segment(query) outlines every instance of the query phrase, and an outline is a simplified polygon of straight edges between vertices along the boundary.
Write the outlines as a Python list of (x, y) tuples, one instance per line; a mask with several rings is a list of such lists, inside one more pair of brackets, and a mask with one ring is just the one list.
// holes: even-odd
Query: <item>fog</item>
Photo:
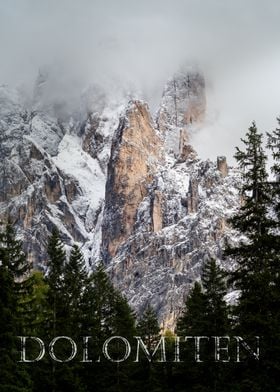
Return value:
[(214, 157), (218, 154), (233, 155), (234, 147), (254, 119), (263, 131), (270, 130), (276, 126), (276, 116), (280, 115), (280, 26), (279, 22), (280, 4), (279, 0), (203, 0), (137, 0), (0, 0), (0, 83), (32, 90), (39, 68), (46, 67), (51, 70), (53, 82), (49, 93), (51, 99), (57, 96), (70, 100), (79, 95), (84, 88), (96, 82), (111, 90), (113, 85), (140, 90), (154, 111), (158, 105), (165, 81), (183, 64), (197, 64), (206, 77), (208, 106), (207, 123), (203, 130), (195, 136), (193, 143), (202, 157)]

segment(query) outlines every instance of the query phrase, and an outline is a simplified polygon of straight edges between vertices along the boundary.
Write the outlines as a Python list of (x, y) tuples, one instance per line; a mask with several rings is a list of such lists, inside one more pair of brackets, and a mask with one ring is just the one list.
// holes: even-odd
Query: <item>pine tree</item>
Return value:
[[(150, 392), (164, 391), (164, 384), (166, 383), (165, 368), (165, 364), (158, 362), (158, 352), (155, 357), (151, 356), (150, 363), (143, 353), (139, 358), (138, 366), (135, 377), (136, 383), (139, 391), (152, 391)], [(141, 337), (149, 353), (152, 354), (156, 347), (161, 337), (160, 332), (160, 328), (156, 312), (150, 304), (148, 304), (145, 310), (139, 319), (136, 327), (137, 335)]]
[(270, 265), (272, 258), (271, 246), (273, 242), (273, 236), (271, 232), (273, 223), (269, 215), (269, 207), (271, 203), (271, 189), (268, 179), (268, 175), (266, 171), (266, 162), (267, 158), (262, 146), (262, 135), (258, 133), (257, 129), (254, 123), (246, 134), (247, 139), (242, 139), (246, 147), (245, 152), (238, 149), (235, 156), (242, 172), (243, 182), (242, 190), (243, 202), (239, 212), (231, 219), (232, 226), (245, 236), (247, 240), (242, 240), (236, 247), (228, 247), (225, 254), (233, 256), (237, 264), (237, 268), (233, 275), (232, 279), (236, 287), (241, 290), (241, 296), (238, 311), (239, 322), (248, 333), (257, 334), (261, 334), (265, 332), (265, 326), (269, 311), (268, 304), (264, 301), (267, 292), (267, 300), (269, 300), (269, 293), (271, 280)]
[(0, 232), (0, 312), (1, 316), (0, 327), (0, 340), (1, 344), (0, 351), (0, 390), (4, 392), (8, 391), (23, 392), (28, 392), (32, 390), (32, 383), (25, 367), (18, 363), (19, 359), (17, 335), (21, 334), (24, 322), (21, 302), (24, 302), (25, 290), (25, 285), (28, 280), (27, 273), (29, 270), (29, 266), (21, 247), (21, 242), (17, 240), (10, 220), (4, 230)]
[(22, 242), (16, 238), (16, 234), (10, 219), (9, 219), (4, 229), (1, 234), (2, 260), (3, 265), (7, 267), (13, 276), (14, 286), (14, 290), (16, 297), (17, 308), (16, 312), (19, 322), (17, 323), (18, 327), (18, 331), (17, 332), (19, 335), (23, 333), (24, 327), (29, 325), (30, 318), (33, 317), (28, 301), (29, 295), (32, 290), (32, 283), (31, 274), (32, 264), (28, 262), (25, 254), (22, 248)]
[[(63, 283), (64, 278), (63, 274), (66, 261), (66, 253), (58, 231), (55, 227), (49, 240), (47, 250), (48, 254), (47, 267), (47, 273), (45, 280), (48, 286), (47, 299), (47, 308), (44, 332), (43, 341), (47, 342), (47, 343), (57, 336), (64, 336), (65, 320), (64, 298)], [(49, 358), (45, 358), (37, 367), (38, 374), (40, 374), (40, 378), (43, 382), (45, 390), (48, 391), (56, 392), (60, 390), (60, 384), (64, 379), (63, 373), (59, 364)], [(63, 357), (63, 350), (56, 350), (56, 355)], [(49, 372), (45, 372), (47, 368)]]
[[(273, 349), (270, 349), (268, 355), (271, 361), (268, 366), (270, 367), (272, 375), (271, 379), (277, 379), (277, 375), (280, 371), (280, 327), (279, 329), (280, 321), (280, 128), (276, 128), (272, 133), (267, 133), (268, 139), (267, 147), (272, 151), (273, 163), (271, 170), (273, 177), (271, 182), (272, 188), (272, 202), (271, 209), (274, 225), (273, 229), (274, 239), (273, 243), (271, 245), (271, 250), (273, 253), (273, 261), (271, 274), (273, 275), (274, 279), (271, 283), (271, 308), (272, 312), (271, 325), (271, 336), (273, 336), (273, 343), (269, 346)], [(280, 126), (280, 118), (278, 118), (278, 123)]]
[(228, 246), (226, 254), (234, 258), (238, 268), (231, 276), (236, 288), (242, 291), (236, 308), (237, 322), (235, 333), (250, 338), (261, 336), (262, 364), (250, 359), (242, 369), (242, 383), (239, 379), (239, 387), (241, 391), (250, 389), (256, 391), (274, 391), (278, 388), (270, 370), (269, 358), (273, 351), (272, 342), (275, 329), (271, 327), (274, 323), (273, 318), (275, 279), (277, 273), (275, 262), (275, 234), (273, 230), (275, 225), (270, 213), (272, 202), (272, 191), (271, 184), (268, 180), (268, 175), (266, 168), (267, 157), (263, 148), (262, 136), (257, 130), (254, 122), (246, 134), (246, 139), (241, 139), (245, 145), (244, 152), (237, 148), (236, 157), (239, 167), (242, 171), (243, 183), (242, 187), (243, 203), (239, 211), (231, 220), (233, 227), (245, 237), (237, 246)]
[(202, 272), (202, 284), (196, 281), (186, 300), (185, 307), (177, 323), (177, 334), (181, 336), (193, 336), (204, 335), (208, 336), (213, 335), (222, 335), (229, 332), (229, 327), (228, 308), (224, 298), (226, 291), (226, 281), (225, 283), (226, 273), (217, 264), (215, 260), (211, 259), (205, 263)]
[[(276, 224), (276, 228), (279, 228), (280, 222), (280, 128), (276, 128), (272, 133), (267, 133), (268, 139), (267, 147), (269, 148), (272, 153), (273, 160), (273, 164), (271, 168), (272, 173), (274, 177), (272, 184), (272, 193), (273, 207), (276, 217), (275, 215)], [(280, 118), (278, 118), (278, 123), (280, 127)]]
[(16, 239), (16, 234), (11, 221), (9, 218), (4, 230), (1, 233), (0, 242), (1, 240), (2, 256), (2, 264), (8, 267), (12, 274), (15, 281), (27, 277), (31, 270), (32, 266), (27, 260), (22, 248), (22, 242)]
[[(177, 323), (177, 334), (182, 337), (187, 336), (224, 336), (230, 333), (228, 310), (224, 297), (226, 293), (225, 273), (217, 264), (215, 260), (211, 259), (205, 263), (202, 272), (202, 285), (196, 281), (187, 298), (184, 310)], [(223, 391), (225, 387), (224, 384), (224, 369), (222, 364), (218, 363), (214, 363), (214, 340), (210, 338), (209, 341), (205, 341), (201, 343), (200, 357), (203, 363), (195, 363), (193, 351), (191, 348), (190, 343), (187, 343), (182, 351), (182, 357), (186, 362), (181, 365), (178, 373), (174, 372), (176, 380), (179, 390), (183, 390), (183, 386), (187, 383), (196, 391)], [(195, 348), (193, 343), (192, 349)]]
[(205, 334), (206, 326), (206, 312), (207, 314), (206, 299), (204, 294), (202, 291), (202, 287), (199, 282), (195, 282), (194, 286), (190, 291), (185, 303), (185, 306), (182, 313), (177, 322), (176, 330), (177, 336), (197, 336)]
[(47, 251), (48, 251), (48, 259), (47, 266), (48, 270), (46, 278), (46, 282), (49, 287), (48, 291), (47, 298), (51, 312), (50, 311), (49, 328), (49, 332), (53, 337), (57, 336), (58, 331), (63, 327), (61, 320), (64, 310), (63, 276), (64, 268), (66, 261), (66, 255), (63, 244), (58, 231), (55, 227), (49, 240)]
[[(82, 325), (83, 331), (82, 336), (93, 336), (89, 343), (89, 351), (93, 363), (88, 366), (85, 365), (83, 371), (83, 379), (85, 384), (89, 390), (108, 391), (123, 391), (131, 388), (131, 384), (133, 380), (133, 370), (130, 366), (129, 360), (123, 363), (112, 363), (105, 359), (102, 352), (102, 348), (105, 341), (112, 336), (123, 336), (129, 339), (134, 335), (134, 326), (135, 322), (133, 313), (128, 305), (126, 300), (114, 287), (105, 271), (104, 266), (100, 263), (88, 282), (83, 297), (83, 312), (84, 316)], [(110, 354), (112, 358), (118, 358), (121, 354), (118, 342), (110, 344)]]
[[(62, 276), (62, 281), (59, 295), (63, 300), (63, 310), (58, 313), (59, 320), (59, 324), (63, 325), (63, 334), (70, 337), (76, 342), (78, 349), (78, 354), (76, 359), (66, 364), (57, 370), (57, 389), (76, 392), (84, 391), (84, 386), (81, 381), (82, 365), (79, 361), (82, 360), (81, 354), (82, 348), (81, 338), (82, 334), (82, 319), (87, 316), (83, 312), (83, 295), (88, 283), (88, 276), (83, 256), (77, 244), (72, 246), (72, 247), (69, 259), (65, 262), (61, 272)], [(63, 357), (67, 357), (67, 347), (65, 350), (61, 347), (60, 353)]]
[(207, 322), (207, 335), (219, 335), (221, 336), (229, 333), (228, 307), (224, 299), (224, 297), (227, 291), (226, 288), (226, 281), (225, 283), (226, 274), (224, 270), (219, 267), (214, 259), (210, 259), (204, 266), (202, 274), (202, 282), (204, 290), (205, 296), (205, 303), (206, 307), (205, 312), (205, 322)]
[(70, 329), (70, 332), (78, 333), (80, 329), (81, 321), (83, 316), (82, 313), (82, 300), (84, 291), (88, 282), (88, 275), (86, 269), (85, 262), (82, 253), (77, 245), (73, 245), (70, 255), (69, 261), (65, 265), (63, 271), (63, 285), (64, 305), (65, 317), (67, 320), (67, 325), (65, 325), (66, 329)]
[(254, 122), (246, 134), (247, 139), (241, 139), (247, 149), (244, 152), (237, 147), (237, 151), (235, 155), (239, 167), (242, 171), (243, 183), (242, 190), (242, 194), (244, 198), (244, 202), (239, 214), (233, 218), (232, 222), (243, 232), (247, 232), (252, 237), (266, 233), (270, 223), (267, 213), (267, 205), (270, 200), (270, 188), (268, 182), (268, 175), (266, 169), (266, 164), (267, 158), (262, 145), (262, 134), (259, 133)]
[(183, 392), (185, 390), (185, 386), (188, 385), (191, 390), (196, 387), (201, 387), (202, 374), (201, 367), (198, 367), (194, 362), (193, 346), (188, 345), (184, 343), (184, 336), (204, 336), (207, 327), (206, 322), (206, 300), (205, 295), (202, 290), (202, 286), (199, 282), (195, 282), (186, 299), (184, 308), (180, 316), (177, 321), (176, 330), (176, 335), (180, 337), (181, 340), (180, 359), (183, 363), (175, 363), (172, 373), (172, 380), (171, 384), (175, 385), (177, 391)]
[(106, 273), (103, 265), (99, 264), (92, 275), (89, 283), (86, 288), (84, 295), (84, 303), (85, 309), (83, 313), (87, 315), (84, 321), (84, 328), (98, 339), (101, 341), (105, 338), (112, 335), (113, 331), (113, 326), (115, 314), (114, 305), (116, 297), (115, 296), (115, 290)]
[(158, 322), (157, 316), (154, 310), (149, 303), (148, 305), (142, 316), (141, 316), (137, 325), (137, 331), (138, 333), (146, 343), (148, 350), (150, 351), (158, 340), (159, 336), (160, 328)]

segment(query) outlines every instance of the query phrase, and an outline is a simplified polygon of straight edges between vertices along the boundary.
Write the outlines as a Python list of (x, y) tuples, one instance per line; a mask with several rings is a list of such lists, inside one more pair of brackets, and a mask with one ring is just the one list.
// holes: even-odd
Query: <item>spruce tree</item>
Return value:
[[(45, 278), (48, 287), (47, 298), (47, 319), (45, 320), (45, 324), (43, 340), (48, 343), (57, 336), (64, 336), (65, 320), (65, 311), (64, 304), (65, 297), (63, 288), (64, 280), (63, 272), (66, 261), (66, 253), (58, 231), (55, 227), (49, 240), (47, 250), (48, 254), (47, 267), (47, 274)], [(65, 378), (60, 364), (49, 358), (45, 358), (38, 366), (38, 372), (42, 372), (40, 378), (44, 380), (44, 389), (47, 391), (58, 392)], [(56, 355), (59, 357), (63, 357), (64, 351), (60, 346), (56, 351)], [(49, 372), (44, 372), (47, 368)], [(68, 375), (66, 371), (66, 378)]]
[(66, 261), (66, 255), (63, 244), (58, 231), (55, 227), (54, 229), (48, 243), (48, 249), (47, 247), (48, 257), (47, 265), (48, 271), (46, 277), (46, 282), (49, 287), (47, 297), (48, 302), (50, 309), (49, 328), (49, 332), (53, 337), (57, 336), (57, 332), (63, 332), (63, 327), (62, 318), (64, 311), (64, 294), (63, 290), (64, 286), (63, 276), (64, 268)]
[[(158, 362), (160, 353), (156, 353), (157, 357), (151, 357), (150, 363), (143, 353), (139, 358), (138, 368), (135, 377), (139, 391), (143, 390), (152, 391), (150, 392), (164, 391), (165, 377), (165, 364)], [(156, 312), (149, 303), (137, 322), (137, 335), (141, 337), (149, 353), (152, 354), (161, 337), (160, 332), (160, 328)]]
[(154, 310), (149, 303), (148, 305), (142, 316), (140, 318), (137, 325), (137, 332), (142, 338), (146, 343), (148, 350), (151, 351), (157, 341), (158, 341), (160, 329), (158, 322), (157, 316)]
[(0, 365), (0, 390), (4, 392), (12, 391), (19, 392), (29, 392), (33, 391), (31, 379), (24, 364), (19, 363), (19, 342), (17, 336), (21, 334), (25, 323), (22, 302), (23, 304), (26, 293), (25, 289), (28, 278), (29, 265), (22, 250), (21, 242), (16, 239), (15, 232), (10, 221), (0, 233), (0, 312), (1, 316), (0, 327)]
[(176, 330), (177, 336), (183, 336), (200, 335), (205, 333), (206, 325), (206, 315), (207, 311), (206, 304), (206, 299), (204, 294), (202, 291), (202, 287), (199, 282), (195, 282), (194, 286), (190, 291), (186, 300), (184, 309), (182, 313), (177, 322)]
[(10, 218), (1, 234), (2, 260), (3, 265), (7, 267), (13, 276), (14, 286), (14, 290), (16, 298), (17, 307), (16, 308), (16, 316), (18, 319), (17, 327), (18, 325), (18, 335), (23, 334), (25, 326), (29, 326), (30, 319), (34, 316), (28, 300), (33, 288), (33, 283), (31, 277), (32, 264), (28, 262), (25, 254), (22, 248), (22, 242), (16, 238), (16, 234), (11, 221)]
[[(260, 362), (250, 359), (239, 370), (238, 386), (241, 391), (250, 389), (256, 391), (276, 391), (278, 387), (271, 368), (270, 358), (273, 351), (273, 334), (275, 330), (273, 323), (275, 302), (274, 295), (276, 284), (277, 268), (275, 264), (275, 252), (274, 247), (276, 238), (273, 230), (275, 226), (271, 213), (272, 197), (273, 193), (266, 169), (267, 157), (263, 148), (262, 135), (258, 131), (254, 122), (246, 134), (246, 139), (241, 139), (245, 146), (245, 150), (241, 151), (238, 147), (235, 157), (241, 170), (243, 180), (242, 189), (243, 202), (238, 212), (231, 220), (232, 226), (243, 235), (238, 245), (228, 247), (225, 253), (235, 260), (237, 267), (232, 276), (232, 280), (236, 288), (242, 291), (235, 311), (237, 318), (235, 333), (254, 340), (254, 336), (260, 336), (262, 357)], [(237, 387), (235, 383), (233, 390)]]
[(222, 336), (229, 333), (229, 328), (228, 307), (224, 299), (224, 297), (227, 291), (226, 288), (226, 272), (219, 267), (214, 259), (211, 259), (205, 263), (202, 274), (202, 284), (204, 289), (205, 297), (205, 303), (206, 307), (205, 312), (205, 323), (207, 323), (207, 332), (206, 330), (208, 336), (213, 335), (213, 336), (218, 335)]
[[(123, 336), (130, 340), (134, 333), (134, 316), (126, 300), (114, 287), (101, 262), (90, 278), (84, 292), (82, 305), (84, 317), (82, 321), (82, 336), (92, 336), (88, 344), (89, 348), (90, 358), (93, 362), (89, 364), (85, 364), (82, 372), (84, 383), (89, 390), (108, 391), (124, 391), (128, 389), (133, 389), (131, 384), (133, 380), (133, 370), (130, 366), (129, 360), (123, 363), (112, 363), (105, 358), (102, 352), (102, 348), (105, 341), (112, 336)], [(123, 351), (118, 341), (110, 344), (109, 352), (111, 357), (116, 359), (122, 356)]]
[(195, 282), (194, 286), (191, 290), (186, 300), (185, 307), (181, 316), (178, 320), (176, 332), (180, 336), (209, 336), (209, 341), (205, 340), (201, 342), (200, 357), (203, 363), (196, 363), (194, 357), (194, 342), (184, 344), (182, 352), (182, 357), (185, 362), (179, 366), (179, 372), (174, 371), (175, 377), (175, 381), (178, 385), (178, 390), (183, 390), (184, 384), (188, 383), (195, 391), (223, 391), (225, 387), (224, 382), (224, 368), (222, 363), (214, 363), (214, 340), (210, 336), (224, 336), (230, 334), (229, 324), (228, 307), (224, 299), (226, 292), (225, 272), (218, 266), (215, 260), (211, 259), (205, 263), (202, 272), (202, 284)]
[[(273, 177), (272, 184), (271, 182), (272, 188), (272, 200), (275, 223), (275, 227), (279, 229), (280, 221), (280, 128), (276, 128), (272, 133), (267, 133), (268, 139), (267, 146), (270, 150), (272, 154), (273, 162), (271, 170)], [(280, 127), (280, 118), (278, 118), (278, 123)], [(279, 243), (276, 244), (279, 246)]]
[[(280, 128), (276, 128), (272, 133), (267, 133), (268, 139), (267, 147), (269, 148), (272, 154), (273, 162), (271, 169), (272, 175), (271, 185), (272, 187), (272, 199), (271, 212), (274, 225), (273, 230), (274, 240), (271, 246), (273, 254), (273, 258), (272, 273), (275, 279), (271, 283), (271, 308), (272, 312), (271, 325), (271, 336), (273, 336), (273, 342), (271, 345), (272, 349), (269, 354), (270, 360), (269, 366), (273, 375), (272, 378), (277, 379), (277, 375), (280, 371), (280, 327), (279, 329), (280, 321)], [(280, 118), (278, 118), (278, 123), (280, 126)]]
[(269, 208), (271, 204), (271, 190), (266, 169), (266, 162), (267, 158), (262, 145), (262, 135), (258, 133), (255, 123), (253, 123), (246, 135), (246, 139), (241, 139), (245, 145), (245, 151), (241, 151), (238, 147), (235, 157), (242, 172), (243, 181), (242, 190), (243, 202), (238, 213), (230, 220), (232, 226), (240, 232), (245, 238), (240, 241), (238, 245), (234, 246), (228, 246), (226, 254), (232, 256), (237, 264), (237, 268), (232, 277), (235, 287), (241, 290), (241, 296), (238, 308), (238, 315), (239, 323), (247, 334), (263, 334), (265, 331), (265, 325), (270, 312), (268, 304), (264, 300), (269, 300), (269, 295), (270, 285), (272, 277), (270, 271), (272, 257), (271, 246), (273, 242), (273, 236), (271, 231), (273, 223), (269, 215)]
[(181, 363), (175, 363), (172, 372), (172, 384), (175, 385), (176, 391), (184, 391), (187, 384), (192, 391), (192, 388), (201, 387), (201, 381), (203, 382), (201, 366), (198, 366), (194, 361), (194, 343), (184, 343), (184, 336), (202, 336), (206, 334), (207, 323), (206, 322), (206, 312), (207, 312), (205, 295), (202, 290), (202, 286), (199, 282), (195, 282), (186, 299), (184, 308), (180, 316), (177, 321), (176, 330), (176, 334), (180, 337), (181, 341), (180, 357)]
[(63, 286), (64, 304), (65, 318), (68, 320), (65, 327), (69, 329), (71, 333), (75, 332), (75, 336), (79, 332), (83, 316), (82, 311), (82, 302), (83, 294), (86, 288), (88, 281), (88, 274), (86, 270), (85, 262), (82, 253), (77, 245), (73, 245), (70, 255), (69, 260), (65, 265), (63, 271)]

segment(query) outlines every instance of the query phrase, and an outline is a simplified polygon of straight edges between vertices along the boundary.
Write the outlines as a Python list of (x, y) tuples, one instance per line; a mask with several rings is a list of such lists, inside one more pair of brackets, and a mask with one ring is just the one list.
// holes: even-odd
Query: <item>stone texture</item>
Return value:
[(162, 212), (163, 204), (163, 196), (161, 191), (155, 190), (153, 194), (152, 205), (152, 217), (153, 231), (155, 232), (160, 231), (163, 227), (163, 210)]
[(187, 200), (187, 209), (188, 213), (193, 213), (197, 212), (198, 206), (199, 197), (198, 192), (198, 181), (194, 178), (195, 179), (190, 179), (189, 184), (189, 188)]
[(119, 247), (128, 237), (132, 233), (136, 219), (137, 210), (140, 204), (148, 192), (148, 188), (152, 181), (157, 165), (162, 158), (161, 153), (162, 140), (158, 135), (154, 127), (150, 114), (146, 105), (138, 101), (134, 101), (129, 106), (126, 113), (126, 117), (121, 119), (112, 144), (111, 156), (108, 167), (105, 198), (105, 202), (104, 219), (102, 233), (102, 245), (104, 256), (106, 260), (115, 256)]
[(205, 115), (206, 107), (205, 84), (204, 78), (201, 73), (193, 69), (187, 69), (177, 73), (167, 84), (163, 93), (160, 110), (158, 114), (157, 123), (159, 128), (166, 140), (166, 150), (174, 152), (181, 161), (185, 160), (189, 157), (194, 158), (196, 153), (190, 145), (190, 140), (192, 135), (203, 122)]
[(95, 87), (86, 93), (84, 108), (65, 117), (62, 108), (46, 106), (44, 89), (46, 84), (46, 78), (42, 73), (38, 79), (32, 108), (25, 108), (18, 93), (0, 85), (0, 220), (6, 220), (10, 214), (30, 260), (44, 270), (46, 262), (46, 245), (48, 237), (54, 226), (58, 227), (67, 246), (77, 242), (81, 248), (89, 269), (102, 258), (115, 284), (128, 299), (135, 311), (140, 314), (149, 302), (155, 308), (163, 328), (173, 328), (187, 295), (195, 280), (199, 280), (203, 262), (214, 256), (225, 268), (232, 268), (231, 262), (223, 258), (221, 251), (225, 240), (237, 241), (236, 235), (228, 225), (227, 220), (240, 204), (239, 186), (240, 178), (238, 171), (228, 167), (222, 158), (216, 162), (199, 160), (192, 146), (191, 137), (202, 125), (206, 106), (204, 77), (195, 70), (188, 70), (178, 74), (166, 84), (155, 124), (152, 119), (147, 105), (139, 101), (132, 101), (127, 105), (127, 97), (117, 103), (115, 98), (111, 101), (102, 91)]
[(220, 157), (217, 157), (217, 167), (219, 171), (220, 171), (222, 176), (225, 177), (228, 175), (228, 169), (226, 157), (222, 156), (218, 156)]

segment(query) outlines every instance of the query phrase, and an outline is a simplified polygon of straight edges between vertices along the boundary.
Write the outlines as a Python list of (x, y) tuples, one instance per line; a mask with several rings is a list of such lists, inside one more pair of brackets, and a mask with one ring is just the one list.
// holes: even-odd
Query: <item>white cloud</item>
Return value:
[(215, 154), (220, 150), (232, 155), (232, 145), (236, 143), (253, 118), (265, 129), (275, 126), (275, 118), (280, 112), (280, 56), (279, 52), (280, 32), (279, 18), (280, 4), (279, 0), (237, 0), (233, 1), (211, 0), (144, 0), (140, 1), (126, 0), (8, 0), (0, 0), (0, 83), (17, 84), (24, 83), (31, 86), (41, 65), (51, 65), (55, 70), (57, 83), (59, 94), (64, 91), (68, 99), (90, 83), (96, 81), (106, 84), (109, 79), (119, 80), (121, 84), (132, 83), (142, 90), (154, 107), (160, 96), (164, 81), (185, 61), (198, 63), (204, 71), (209, 86), (208, 101), (211, 109), (210, 118), (215, 113), (220, 113), (215, 124), (210, 125), (194, 140), (203, 156)]

